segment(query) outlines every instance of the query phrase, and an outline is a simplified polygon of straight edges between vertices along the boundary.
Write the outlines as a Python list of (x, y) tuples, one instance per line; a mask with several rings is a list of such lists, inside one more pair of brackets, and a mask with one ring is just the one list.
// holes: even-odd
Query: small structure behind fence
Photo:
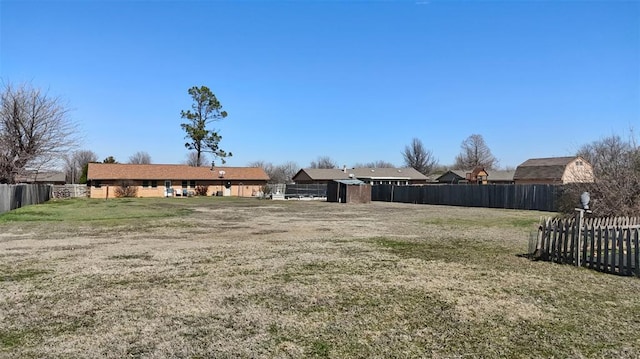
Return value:
[(52, 186), (44, 184), (20, 184), (16, 185), (0, 184), (0, 213), (2, 213), (28, 205), (43, 203), (52, 198)]
[(537, 234), (530, 237), (529, 251), (533, 259), (543, 260), (585, 267), (607, 273), (622, 275), (634, 275), (640, 277), (640, 217), (616, 217), (612, 218), (585, 218), (581, 226), (576, 219), (545, 219), (541, 221)]

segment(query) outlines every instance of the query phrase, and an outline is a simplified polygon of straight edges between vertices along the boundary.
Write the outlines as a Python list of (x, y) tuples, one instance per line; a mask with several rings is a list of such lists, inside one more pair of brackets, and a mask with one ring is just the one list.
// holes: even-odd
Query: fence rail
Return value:
[(557, 202), (562, 186), (552, 185), (542, 185), (538, 184), (524, 185), (509, 184), (501, 185), (485, 185), (439, 184), (437, 185), (407, 186), (381, 185), (372, 186), (372, 201), (381, 201), (424, 204), (496, 208), (550, 211), (557, 212)]
[(52, 196), (52, 186), (43, 184), (20, 184), (16, 185), (0, 184), (0, 213), (2, 213), (28, 205), (42, 203), (48, 201)]
[(285, 198), (313, 197), (327, 197), (327, 184), (287, 184), (285, 191)]
[(585, 219), (581, 226), (578, 219), (546, 219), (541, 222), (537, 235), (529, 240), (535, 240), (535, 245), (530, 243), (531, 256), (536, 259), (585, 267), (603, 272), (621, 275), (631, 275), (640, 276), (640, 217), (614, 217), (610, 218), (601, 218)]

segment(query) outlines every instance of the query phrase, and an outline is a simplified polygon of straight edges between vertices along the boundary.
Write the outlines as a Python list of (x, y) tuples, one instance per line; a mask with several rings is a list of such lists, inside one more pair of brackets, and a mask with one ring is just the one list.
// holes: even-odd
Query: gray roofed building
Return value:
[(501, 183), (504, 184), (509, 184), (514, 183), (515, 170), (497, 170), (493, 171), (488, 171), (488, 183), (497, 184)]
[(297, 184), (314, 183), (326, 183), (336, 180), (342, 180), (357, 179), (369, 184), (394, 184), (398, 185), (421, 184), (426, 184), (429, 178), (412, 168), (344, 168), (342, 169), (302, 169), (292, 178)]
[(34, 183), (45, 184), (66, 184), (66, 177), (64, 172), (48, 171), (30, 171), (16, 177), (15, 179), (17, 183), (29, 183), (36, 184)]
[[(436, 182), (443, 184), (453, 184), (468, 183), (467, 176), (473, 170), (450, 170), (436, 178)], [(510, 184), (514, 183), (514, 179), (513, 179), (515, 171), (494, 170), (486, 171), (487, 175), (487, 184)]]
[(299, 184), (314, 183), (327, 183), (334, 180), (343, 179), (351, 179), (354, 177), (349, 177), (349, 175), (340, 169), (316, 169), (309, 168), (300, 170), (291, 178), (294, 182)]
[(449, 170), (435, 179), (437, 183), (447, 184), (451, 184), (466, 183), (466, 173), (471, 171), (457, 170)]

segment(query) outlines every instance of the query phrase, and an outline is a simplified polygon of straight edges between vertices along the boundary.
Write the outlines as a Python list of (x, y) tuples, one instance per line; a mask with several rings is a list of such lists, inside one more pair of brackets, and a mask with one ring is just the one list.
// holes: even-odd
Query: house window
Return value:
[(195, 180), (191, 180), (190, 183), (190, 188), (195, 188), (196, 186), (196, 182)]
[(142, 186), (146, 188), (157, 188), (157, 180), (143, 180), (142, 182)]
[(184, 188), (187, 188), (188, 184), (188, 181), (184, 180), (183, 180), (181, 185), (183, 189)]
[(101, 188), (101, 184), (100, 181), (93, 181), (94, 187), (97, 188)]
[(577, 161), (576, 162), (576, 166), (582, 166), (583, 164), (584, 163), (580, 160), (579, 160)]

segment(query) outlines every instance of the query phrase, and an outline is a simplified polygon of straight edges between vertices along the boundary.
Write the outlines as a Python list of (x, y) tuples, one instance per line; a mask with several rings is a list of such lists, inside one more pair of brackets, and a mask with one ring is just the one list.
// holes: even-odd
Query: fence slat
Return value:
[[(590, 238), (590, 246), (588, 256), (589, 254), (589, 268), (592, 269), (594, 268), (594, 260), (595, 252), (594, 254), (595, 246), (595, 231), (594, 227), (590, 227), (586, 232), (585, 230), (585, 235), (588, 235)], [(587, 250), (586, 246), (584, 251), (585, 261), (586, 259), (587, 254)], [(585, 247), (587, 241), (585, 237)]]
[(609, 269), (610, 261), (610, 235), (609, 235), (611, 231), (609, 229), (605, 228), (604, 249), (604, 271), (606, 272), (610, 272), (610, 267)]
[(617, 273), (622, 274), (624, 273), (624, 244), (625, 242), (624, 237), (625, 231), (621, 228), (617, 230), (616, 231), (616, 235), (617, 239), (616, 239), (618, 247), (617, 251), (618, 255), (617, 262)]
[(634, 234), (634, 238), (633, 243), (634, 241), (635, 259), (635, 272), (636, 276), (640, 277), (640, 229), (636, 228), (633, 230)]
[(625, 233), (625, 237), (624, 235), (625, 240), (626, 252), (626, 264), (624, 267), (625, 269), (624, 274), (627, 275), (631, 275), (633, 274), (632, 261), (632, 244), (631, 240), (632, 236), (632, 231), (633, 230), (629, 229), (624, 231)]

